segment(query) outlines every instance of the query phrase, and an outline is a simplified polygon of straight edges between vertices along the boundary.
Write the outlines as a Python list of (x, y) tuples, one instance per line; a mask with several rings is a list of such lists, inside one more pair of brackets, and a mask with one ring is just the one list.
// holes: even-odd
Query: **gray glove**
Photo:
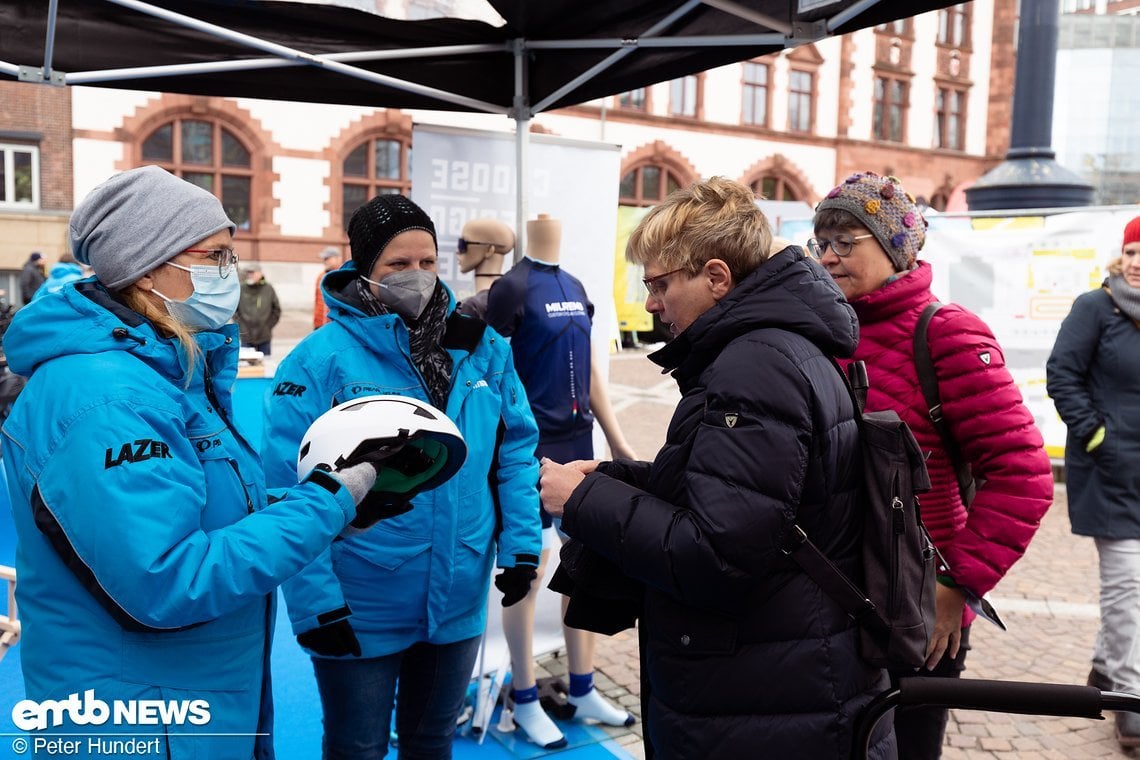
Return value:
[(359, 505), (372, 488), (376, 480), (378, 471), (375, 465), (365, 461), (335, 471), (331, 473), (342, 482), (349, 491), (355, 505)]

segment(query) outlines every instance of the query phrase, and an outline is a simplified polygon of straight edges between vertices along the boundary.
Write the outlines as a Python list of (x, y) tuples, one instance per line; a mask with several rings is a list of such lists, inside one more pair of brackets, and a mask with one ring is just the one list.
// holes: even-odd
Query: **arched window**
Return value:
[(396, 193), (409, 195), (411, 188), (411, 139), (384, 137), (371, 138), (359, 143), (347, 154), (342, 163), (342, 223), (345, 230), (353, 213), (375, 195)]
[(670, 193), (684, 186), (684, 180), (667, 166), (661, 165), (646, 164), (630, 170), (622, 177), (619, 190), (619, 201), (620, 205), (641, 206), (652, 206), (662, 201)]
[(238, 136), (219, 121), (196, 117), (176, 118), (159, 126), (146, 136), (141, 145), (141, 159), (143, 164), (155, 164), (209, 191), (219, 197), (228, 216), (241, 231), (250, 232), (253, 203), (253, 171), (250, 150)]
[(782, 175), (776, 174), (768, 174), (760, 177), (751, 182), (750, 186), (757, 196), (766, 200), (790, 201), (801, 200), (800, 194), (794, 184)]

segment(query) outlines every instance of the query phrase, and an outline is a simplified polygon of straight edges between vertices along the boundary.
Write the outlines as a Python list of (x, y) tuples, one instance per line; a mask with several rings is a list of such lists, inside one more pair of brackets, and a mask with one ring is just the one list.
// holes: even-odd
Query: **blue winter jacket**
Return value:
[(197, 335), (202, 352), (186, 384), (186, 355), (180, 343), (159, 336), (150, 322), (113, 300), (99, 282), (89, 279), (40, 298), (17, 313), (3, 341), (12, 370), (30, 378), (3, 428), (2, 447), (17, 535), (18, 602), (23, 623), (22, 662), (28, 700), (65, 700), (72, 694), (138, 711), (139, 700), (158, 700), (183, 716), (141, 722), (85, 724), (82, 714), (47, 731), (164, 734), (158, 754), (171, 758), (270, 758), (273, 750), (271, 728), (268, 667), (275, 588), (318, 556), (356, 514), (349, 492), (332, 477), (320, 472), (296, 487), (267, 496), (257, 455), (233, 427), (231, 391), (236, 378), (237, 326)]
[[(446, 411), (464, 436), (469, 453), (461, 470), (443, 486), (415, 497), (411, 511), (382, 521), (365, 533), (336, 543), (320, 559), (282, 587), (295, 633), (348, 616), (366, 658), (398, 652), (417, 642), (453, 643), (483, 632), (489, 579), (496, 560), (500, 568), (536, 562), (541, 549), (536, 424), (514, 367), (509, 342), (481, 321), (455, 313), (455, 299), (449, 290), (448, 324), (442, 343), (453, 359), (452, 380)], [(312, 421), (333, 406), (364, 395), (389, 394), (408, 396), (432, 403), (423, 378), (411, 361), (407, 328), (397, 314), (370, 316), (362, 311), (353, 291), (356, 272), (352, 263), (324, 277), (322, 286), (332, 322), (310, 334), (280, 363), (266, 403), (266, 424), (262, 450), (269, 485), (295, 481), (299, 442)]]

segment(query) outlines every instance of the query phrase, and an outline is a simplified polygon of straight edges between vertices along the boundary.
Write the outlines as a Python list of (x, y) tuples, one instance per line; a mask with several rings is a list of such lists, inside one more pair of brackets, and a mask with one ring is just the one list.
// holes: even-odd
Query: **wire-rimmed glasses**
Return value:
[(677, 273), (684, 271), (684, 266), (656, 276), (643, 278), (642, 281), (650, 297), (655, 298), (659, 298), (665, 291), (667, 287), (667, 278)]
[(217, 263), (220, 277), (225, 278), (237, 267), (239, 259), (238, 255), (234, 248), (230, 247), (219, 247), (221, 248), (203, 249), (187, 249), (182, 252), (187, 253), (206, 253), (207, 257)]

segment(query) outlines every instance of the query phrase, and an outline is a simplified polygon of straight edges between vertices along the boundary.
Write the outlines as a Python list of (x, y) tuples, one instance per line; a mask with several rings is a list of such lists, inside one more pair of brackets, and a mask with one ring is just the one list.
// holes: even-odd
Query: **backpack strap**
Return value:
[(945, 304), (935, 301), (925, 307), (918, 320), (913, 339), (914, 361), (921, 389), (927, 408), (929, 417), (950, 459), (954, 469), (959, 491), (963, 504), (968, 507), (974, 498), (976, 487), (975, 481), (956, 441), (953, 437), (942, 413), (942, 407), (938, 384), (928, 343), (928, 327), (934, 315)]
[(810, 578), (857, 623), (863, 626), (876, 635), (886, 638), (889, 634), (888, 627), (882, 619), (874, 602), (814, 544), (798, 524), (793, 524), (781, 551), (796, 563), (806, 575)]
[[(855, 621), (877, 635), (886, 638), (889, 634), (888, 627), (879, 614), (875, 603), (812, 542), (800, 525), (794, 523), (780, 550), (791, 559), (830, 597)], [(832, 364), (840, 375), (851, 397), (855, 412), (855, 420), (861, 431), (863, 426), (862, 415), (868, 387), (866, 368), (862, 361), (855, 361), (850, 364), (846, 375), (834, 357), (829, 357)]]

